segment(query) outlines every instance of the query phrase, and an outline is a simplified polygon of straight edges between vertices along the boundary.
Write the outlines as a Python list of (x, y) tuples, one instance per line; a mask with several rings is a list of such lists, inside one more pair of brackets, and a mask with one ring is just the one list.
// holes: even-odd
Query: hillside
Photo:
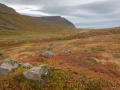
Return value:
[(0, 13), (5, 14), (19, 14), (13, 9), (12, 8), (0, 3)]
[[(59, 18), (58, 23), (54, 24), (56, 23), (49, 21), (40, 19), (40, 18), (27, 16), (18, 14), (15, 10), (3, 4), (0, 4), (0, 36), (1, 40), (8, 40), (8, 39), (10, 40), (23, 39), (40, 38), (52, 37), (57, 36), (57, 37), (62, 35), (64, 34), (60, 34), (60, 33), (65, 32), (62, 30), (68, 30), (71, 32), (74, 32), (69, 30), (73, 29), (73, 26), (71, 29), (71, 26), (66, 24), (65, 24), (64, 20), (61, 20), (61, 22)], [(60, 35), (57, 35), (58, 32), (59, 34)], [(65, 21), (67, 21), (66, 18)], [(59, 20), (60, 21), (60, 25), (59, 22)], [(56, 34), (54, 34), (55, 32)]]
[(60, 16), (47, 16), (45, 17), (40, 17), (40, 19), (44, 20), (49, 21), (54, 24), (57, 25), (58, 24), (64, 26), (68, 27), (67, 26), (74, 28), (75, 28), (74, 24), (67, 20), (68, 19), (63, 18)]
[[(30, 30), (36, 29), (40, 29), (40, 30), (49, 28), (51, 29), (55, 28), (57, 29), (61, 28), (60, 29), (64, 27), (64, 28), (67, 27), (71, 27), (68, 25), (64, 23), (67, 21), (67, 23), (71, 23), (72, 25), (72, 23), (65, 19), (63, 21), (63, 18), (58, 18), (56, 19), (56, 23), (55, 25), (53, 21), (53, 24), (51, 20), (50, 22), (48, 19), (48, 21), (40, 19), (39, 19), (35, 17), (26, 16), (18, 14), (15, 10), (3, 4), (0, 4), (0, 28), (1, 30), (5, 29), (12, 30), (18, 30), (18, 29), (20, 30), (25, 29), (23, 30), (29, 29), (27, 30), (31, 29)], [(61, 23), (59, 22), (60, 20), (61, 22)]]

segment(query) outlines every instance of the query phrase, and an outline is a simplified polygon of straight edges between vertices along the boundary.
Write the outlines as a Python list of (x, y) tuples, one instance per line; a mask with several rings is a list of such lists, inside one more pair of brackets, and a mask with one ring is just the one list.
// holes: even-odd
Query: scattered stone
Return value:
[(20, 57), (21, 60), (27, 58), (32, 57), (29, 55), (24, 55)]
[(46, 51), (41, 55), (48, 58), (50, 58), (54, 56), (54, 54), (48, 51)]
[(0, 75), (6, 75), (14, 70), (19, 67), (20, 64), (16, 61), (12, 59), (8, 59), (4, 60), (0, 66)]
[(56, 46), (58, 45), (56, 44), (52, 43), (54, 44), (49, 44), (49, 46), (46, 50), (46, 51), (50, 50)]
[(31, 69), (24, 72), (23, 71), (23, 76), (27, 79), (36, 81), (37, 80), (41, 80), (39, 81), (45, 82), (46, 80), (49, 76), (50, 72), (50, 68), (45, 64), (41, 65), (37, 67), (34, 67)]
[(2, 53), (0, 51), (0, 56), (2, 56)]
[(52, 44), (48, 44), (51, 46), (56, 46), (58, 45), (54, 43)]
[(21, 66), (26, 68), (29, 67), (33, 67), (33, 65), (29, 63), (23, 63), (25, 64), (21, 64)]
[(47, 51), (52, 49), (52, 47), (50, 46), (45, 50)]
[(62, 54), (63, 52), (63, 54), (70, 53), (72, 52), (69, 50), (63, 50)]

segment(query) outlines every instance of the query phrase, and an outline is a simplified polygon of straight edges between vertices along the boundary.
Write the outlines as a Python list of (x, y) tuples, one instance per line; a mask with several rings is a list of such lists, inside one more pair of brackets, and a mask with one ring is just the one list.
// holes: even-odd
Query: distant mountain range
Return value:
[(37, 29), (38, 31), (38, 29), (43, 30), (54, 29), (69, 28), (75, 28), (74, 24), (67, 20), (67, 19), (60, 17), (62, 16), (57, 16), (41, 17), (33, 17), (22, 15), (16, 12), (14, 9), (3, 4), (0, 4), (0, 30), (33, 30)]

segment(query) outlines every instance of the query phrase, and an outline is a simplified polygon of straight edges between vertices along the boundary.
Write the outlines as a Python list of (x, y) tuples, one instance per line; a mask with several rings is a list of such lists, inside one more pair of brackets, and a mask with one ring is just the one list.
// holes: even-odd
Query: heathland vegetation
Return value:
[[(103, 29), (78, 29), (73, 26), (72, 28), (68, 26), (63, 24), (61, 20), (61, 24), (57, 23), (57, 24), (45, 20), (27, 16), (24, 16), (17, 13), (12, 9), (12, 11), (9, 7), (0, 5), (0, 60), (1, 66), (4, 60), (8, 58), (14, 59), (21, 64), (25, 63), (29, 63), (33, 65), (32, 67), (24, 67), (21, 65), (15, 69), (11, 72), (4, 76), (0, 75), (0, 90), (119, 90), (120, 88), (120, 27)], [(42, 83), (40, 80), (36, 81), (26, 79), (23, 75), (23, 72), (37, 66), (42, 65), (43, 63), (46, 70), (46, 64), (50, 69), (49, 77), (45, 83)], [(44, 74), (41, 78), (45, 78)], [(0, 65), (0, 71), (1, 69), (1, 67)], [(6, 9), (9, 8), (10, 10)], [(58, 22), (60, 21), (55, 21)]]

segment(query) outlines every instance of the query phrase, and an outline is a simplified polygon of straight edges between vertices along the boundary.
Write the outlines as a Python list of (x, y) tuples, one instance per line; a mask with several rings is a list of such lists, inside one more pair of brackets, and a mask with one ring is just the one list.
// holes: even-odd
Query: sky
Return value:
[(0, 0), (0, 4), (1, 3), (5, 4), (13, 8), (19, 13), (26, 15), (38, 17), (45, 16), (61, 16), (67, 19), (73, 23), (78, 28), (107, 28), (120, 26), (120, 0)]

